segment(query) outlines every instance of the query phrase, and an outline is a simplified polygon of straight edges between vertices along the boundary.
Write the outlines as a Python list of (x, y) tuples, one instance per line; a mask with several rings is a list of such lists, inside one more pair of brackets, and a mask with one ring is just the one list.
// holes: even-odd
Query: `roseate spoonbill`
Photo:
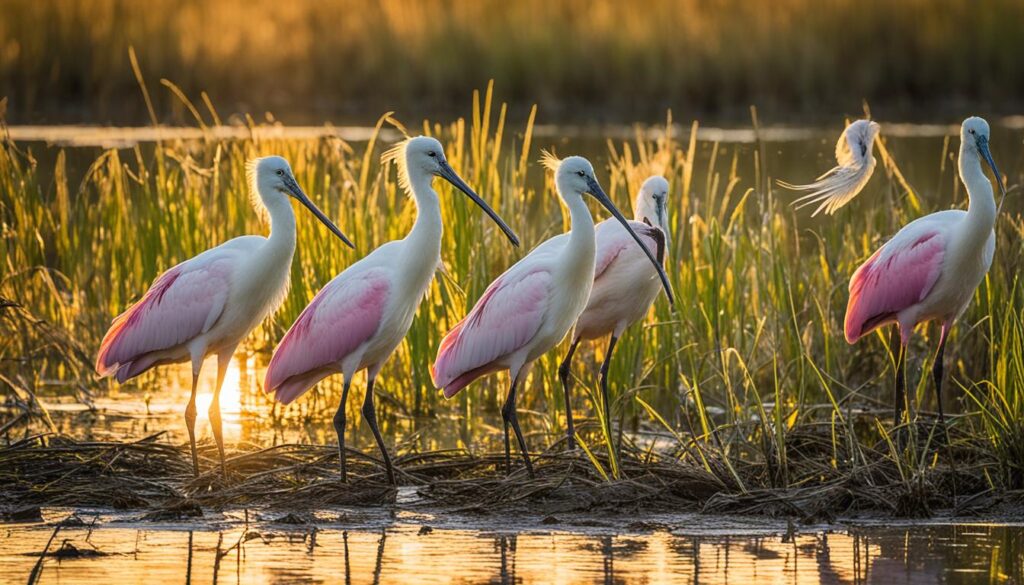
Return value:
[(874, 141), (880, 130), (879, 124), (869, 120), (857, 120), (850, 124), (841, 135), (836, 145), (835, 155), (838, 165), (817, 178), (813, 183), (802, 185), (795, 185), (782, 181), (778, 181), (779, 185), (789, 189), (811, 192), (796, 199), (793, 203), (798, 209), (815, 204), (819, 204), (813, 213), (812, 217), (824, 210), (826, 214), (832, 214), (857, 196), (870, 179), (876, 166), (876, 161), (872, 153)]
[(101, 344), (96, 363), (96, 371), (103, 376), (112, 375), (121, 383), (159, 365), (192, 361), (191, 395), (185, 413), (194, 473), (198, 475), (195, 432), (197, 383), (203, 361), (207, 355), (217, 355), (218, 373), (209, 416), (224, 473), (224, 452), (219, 397), (227, 368), (238, 344), (283, 301), (288, 287), (291, 263), (296, 243), (296, 223), (289, 196), (298, 200), (348, 246), (354, 245), (310, 200), (297, 183), (289, 163), (278, 155), (250, 160), (248, 172), (253, 204), (261, 215), (268, 213), (272, 229), (269, 237), (249, 235), (235, 238), (179, 264), (160, 275), (140, 300), (114, 319)]
[(266, 373), (265, 390), (273, 393), (278, 401), (287, 405), (329, 375), (340, 373), (344, 376), (342, 398), (333, 420), (338, 439), (341, 480), (347, 481), (345, 442), (345, 404), (353, 376), (362, 369), (367, 369), (367, 389), (361, 412), (372, 432), (382, 455), (389, 481), (395, 483), (392, 465), (377, 424), (373, 392), (375, 377), (409, 330), (415, 313), (429, 286), (440, 260), (442, 221), (439, 197), (432, 187), (433, 176), (442, 177), (465, 194), (485, 211), (514, 245), (519, 246), (518, 238), (504, 222), (453, 170), (446, 159), (441, 143), (434, 138), (421, 136), (403, 141), (383, 155), (382, 160), (397, 162), (400, 184), (415, 200), (418, 212), (414, 225), (406, 238), (384, 244), (348, 268), (321, 289), (288, 331), (276, 349)]
[(971, 117), (962, 123), (959, 172), (969, 197), (968, 210), (945, 210), (922, 217), (908, 224), (878, 250), (854, 273), (849, 286), (850, 295), (845, 320), (845, 338), (851, 344), (877, 328), (890, 323), (898, 324), (901, 341), (898, 357), (895, 396), (894, 425), (902, 424), (905, 398), (907, 345), (915, 327), (930, 320), (939, 320), (942, 326), (933, 372), (940, 423), (944, 423), (941, 396), (944, 351), (949, 332), (955, 321), (965, 310), (992, 263), (995, 245), (994, 226), (997, 214), (992, 186), (982, 170), (982, 159), (989, 165), (1003, 194), (1005, 190), (998, 170), (989, 150), (990, 127), (983, 118)]
[[(629, 234), (615, 219), (607, 219), (596, 226), (596, 263), (593, 285), (587, 305), (577, 320), (568, 352), (559, 369), (559, 376), (564, 390), (567, 418), (567, 436), (569, 449), (575, 449), (575, 438), (570, 396), (570, 378), (572, 358), (581, 340), (591, 340), (611, 335), (600, 371), (600, 385), (602, 393), (605, 425), (610, 437), (610, 406), (607, 377), (614, 348), (625, 329), (645, 316), (662, 288), (657, 272), (650, 265), (644, 253), (633, 245)], [(669, 182), (661, 176), (651, 176), (642, 184), (634, 203), (634, 220), (629, 224), (644, 242), (645, 247), (663, 264), (669, 233), (666, 203), (669, 189)], [(548, 241), (552, 242), (568, 237), (564, 234)]]
[(469, 314), (448, 333), (442, 342), (432, 372), (434, 382), (449, 399), (478, 377), (503, 370), (510, 371), (510, 387), (502, 411), (507, 472), (511, 470), (508, 427), (512, 427), (528, 471), (533, 476), (532, 466), (515, 410), (516, 390), (535, 360), (558, 344), (566, 335), (586, 306), (594, 280), (596, 246), (594, 222), (582, 195), (589, 194), (604, 206), (626, 230), (657, 270), (670, 301), (672, 296), (669, 282), (659, 262), (600, 187), (591, 164), (584, 158), (576, 156), (560, 161), (545, 152), (544, 165), (555, 172), (556, 187), (570, 214), (571, 230), (566, 237), (543, 243), (490, 284)]

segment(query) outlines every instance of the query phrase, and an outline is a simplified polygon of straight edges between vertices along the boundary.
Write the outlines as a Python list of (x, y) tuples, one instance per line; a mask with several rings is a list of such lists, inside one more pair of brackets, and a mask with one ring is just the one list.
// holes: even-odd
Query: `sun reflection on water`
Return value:
[[(240, 438), (242, 427), (241, 423), (242, 403), (241, 373), (240, 366), (241, 358), (232, 359), (226, 371), (224, 381), (220, 395), (220, 406), (223, 431), (225, 440), (236, 440)], [(207, 428), (209, 419), (208, 411), (213, 399), (213, 392), (216, 382), (216, 366), (214, 360), (208, 360), (212, 363), (205, 365), (199, 381), (196, 403), (198, 412), (197, 427)]]
[[(440, 583), (463, 582), (525, 583), (640, 583), (651, 585), (679, 583), (797, 583), (804, 585), (843, 583), (1019, 582), (1021, 576), (1020, 526), (978, 526), (936, 525), (892, 527), (877, 525), (834, 530), (815, 530), (786, 537), (776, 533), (700, 534), (722, 519), (678, 516), (674, 522), (693, 527), (697, 534), (676, 533), (687, 529), (621, 534), (569, 529), (549, 530), (522, 527), (528, 516), (518, 518), (519, 532), (509, 527), (438, 527), (425, 532), (418, 522), (382, 520), (382, 526), (327, 526), (310, 534), (309, 528), (283, 530), (279, 524), (194, 530), (124, 527), (116, 523), (102, 523), (94, 530), (67, 528), (61, 535), (83, 548), (93, 548), (109, 555), (101, 560), (80, 559), (45, 563), (43, 578), (61, 582), (174, 582), (187, 581), (278, 582), (311, 581), (358, 583)], [(0, 551), (0, 570), (15, 571), (43, 547), (52, 530), (43, 524), (14, 528), (18, 536)], [(221, 562), (222, 547), (238, 542), (226, 551), (227, 562)], [(262, 538), (241, 538), (255, 528)]]

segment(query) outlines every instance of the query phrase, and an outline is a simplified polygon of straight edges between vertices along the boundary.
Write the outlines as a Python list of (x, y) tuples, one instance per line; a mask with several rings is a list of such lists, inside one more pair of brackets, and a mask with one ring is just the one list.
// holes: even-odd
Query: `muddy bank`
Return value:
[(0, 508), (7, 520), (32, 519), (40, 507), (99, 508), (137, 512), (139, 520), (181, 520), (232, 509), (254, 508), (302, 519), (320, 509), (343, 506), (395, 509), (430, 508), (473, 516), (528, 514), (557, 523), (564, 514), (630, 515), (690, 512), (757, 515), (790, 519), (799, 523), (831, 522), (841, 517), (901, 517), (1019, 515), (1024, 508), (1024, 491), (995, 491), (984, 481), (984, 449), (972, 448), (967, 438), (956, 437), (949, 452), (958, 464), (949, 466), (950, 456), (932, 454), (920, 468), (907, 468), (883, 451), (861, 450), (862, 462), (845, 466), (832, 465), (833, 442), (810, 431), (801, 438), (797, 432), (790, 439), (785, 482), (777, 465), (732, 459), (703, 445), (698, 455), (625, 449), (621, 456), (619, 479), (603, 477), (610, 462), (595, 453), (600, 469), (583, 454), (557, 451), (536, 454), (536, 477), (531, 478), (514, 461), (512, 475), (505, 476), (503, 455), (478, 455), (456, 450), (398, 455), (399, 489), (387, 485), (379, 461), (353, 450), (349, 456), (350, 482), (344, 485), (337, 480), (337, 451), (330, 446), (288, 444), (263, 449), (244, 445), (229, 453), (223, 477), (217, 465), (214, 445), (200, 444), (202, 475), (193, 478), (187, 446), (168, 443), (159, 434), (135, 442), (84, 442), (61, 436), (36, 436), (0, 448)]

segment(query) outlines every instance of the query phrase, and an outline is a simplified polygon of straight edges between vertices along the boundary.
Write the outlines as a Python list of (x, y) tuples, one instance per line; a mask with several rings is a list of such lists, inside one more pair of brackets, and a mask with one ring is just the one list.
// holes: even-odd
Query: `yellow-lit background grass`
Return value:
[[(823, 119), (835, 112), (856, 111), (861, 100), (913, 116), (966, 103), (1011, 109), (1024, 93), (1024, 75), (1019, 57), (1024, 51), (1024, 4), (1016, 0), (961, 1), (957, 0), (651, 0), (640, 3), (579, 0), (397, 0), (367, 1), (187, 0), (7, 0), (0, 21), (0, 95), (9, 96), (11, 123), (47, 121), (142, 123), (149, 120), (137, 99), (127, 51), (134, 45), (147, 79), (170, 78), (192, 97), (205, 90), (226, 114), (274, 112), (290, 123), (345, 119), (369, 122), (381, 112), (396, 109), (408, 118), (458, 113), (467, 93), (494, 78), (523, 117), (534, 102), (555, 119), (658, 120), (666, 108), (745, 121), (747, 106), (757, 104), (765, 115)], [(191, 122), (176, 100), (158, 102), (161, 121)]]

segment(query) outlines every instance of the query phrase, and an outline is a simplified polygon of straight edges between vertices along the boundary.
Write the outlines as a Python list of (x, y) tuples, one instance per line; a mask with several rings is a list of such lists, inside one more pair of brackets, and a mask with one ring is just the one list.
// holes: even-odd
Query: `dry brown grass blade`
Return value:
[[(459, 450), (404, 454), (396, 459), (404, 484), (417, 486), (418, 506), (493, 513), (528, 510), (543, 515), (574, 511), (697, 511), (798, 517), (807, 521), (827, 521), (846, 514), (865, 511), (906, 516), (926, 515), (938, 509), (982, 510), (996, 507), (1006, 498), (993, 495), (983, 479), (985, 468), (994, 464), (986, 446), (967, 435), (955, 436), (953, 454), (961, 463), (955, 470), (949, 465), (926, 466), (904, 480), (884, 448), (864, 449), (867, 464), (835, 469), (827, 459), (833, 447), (829, 434), (814, 425), (792, 428), (786, 442), (793, 480), (786, 489), (772, 488), (771, 470), (762, 462), (736, 460), (732, 464), (748, 489), (741, 491), (694, 462), (685, 463), (624, 444), (621, 461), (623, 480), (605, 481), (581, 453), (551, 452), (536, 456), (536, 479), (529, 480), (521, 471), (506, 478), (501, 454), (478, 456)], [(0, 509), (47, 505), (90, 506), (149, 511), (144, 520), (165, 520), (201, 516), (204, 510), (246, 507), (309, 510), (338, 505), (395, 506), (396, 490), (387, 484), (378, 462), (368, 456), (350, 458), (352, 482), (338, 483), (334, 450), (328, 446), (288, 444), (266, 448), (244, 445), (227, 459), (227, 479), (221, 477), (215, 465), (216, 449), (211, 443), (199, 446), (204, 473), (194, 479), (186, 446), (164, 443), (158, 434), (133, 442), (80, 441), (55, 435), (34, 436), (0, 448), (0, 482), (7, 486), (0, 498)], [(727, 478), (718, 452), (707, 453)], [(955, 478), (962, 498), (956, 501), (952, 487)]]

